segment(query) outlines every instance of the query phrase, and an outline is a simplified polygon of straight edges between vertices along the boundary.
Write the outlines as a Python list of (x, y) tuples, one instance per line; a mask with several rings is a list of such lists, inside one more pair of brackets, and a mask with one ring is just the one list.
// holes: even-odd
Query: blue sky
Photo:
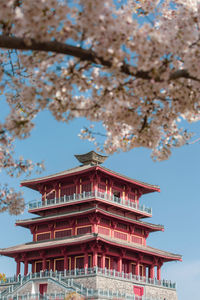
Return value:
[[(166, 263), (162, 270), (162, 278), (169, 279), (177, 282), (177, 288), (179, 300), (199, 299), (200, 261), (200, 246), (199, 233), (200, 221), (199, 214), (200, 210), (199, 193), (200, 186), (199, 181), (199, 175), (200, 157), (199, 153), (200, 147), (199, 143), (191, 145), (183, 147), (179, 149), (175, 149), (171, 157), (168, 161), (160, 162), (153, 162), (150, 157), (150, 151), (143, 149), (138, 149), (125, 153), (114, 154), (108, 158), (104, 165), (109, 168), (136, 179), (161, 186), (161, 193), (153, 193), (142, 197), (142, 203), (153, 208), (153, 215), (152, 219), (145, 220), (158, 224), (162, 224), (166, 227), (164, 232), (152, 233), (148, 239), (148, 245), (183, 255), (183, 262), (178, 262)], [(45, 160), (46, 169), (41, 176), (57, 172), (74, 167), (79, 164), (73, 155), (84, 153), (93, 149), (93, 145), (87, 141), (80, 140), (78, 134), (81, 128), (87, 123), (84, 119), (80, 119), (73, 121), (69, 124), (58, 123), (52, 118), (48, 112), (43, 112), (36, 118), (36, 126), (29, 139), (22, 141), (18, 141), (16, 145), (16, 151), (18, 155), (23, 154), (24, 157), (37, 161)], [(12, 217), (5, 213), (0, 215), (0, 224), (1, 228), (0, 243), (0, 248), (31, 241), (31, 233), (26, 229), (14, 226), (16, 219), (23, 219), (30, 216), (27, 212), (17, 217)], [(25, 178), (15, 179), (11, 179), (1, 172), (1, 182), (8, 182), (17, 189), (23, 189), (26, 202), (36, 199), (40, 200), (39, 194), (31, 190), (24, 188), (20, 188), (20, 181)], [(14, 260), (0, 256), (0, 271), (6, 273), (7, 277), (13, 275), (17, 269)], [(200, 127), (198, 123), (193, 126), (194, 131), (199, 132)], [(31, 177), (38, 176), (33, 173)]]

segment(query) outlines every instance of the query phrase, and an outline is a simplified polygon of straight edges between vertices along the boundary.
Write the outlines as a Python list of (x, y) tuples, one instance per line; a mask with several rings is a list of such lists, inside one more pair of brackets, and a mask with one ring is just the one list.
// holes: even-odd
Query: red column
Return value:
[(26, 259), (24, 262), (24, 275), (26, 276), (28, 273), (28, 262)]
[(118, 272), (120, 272), (121, 274), (122, 270), (122, 257), (119, 257), (118, 260)]
[(101, 264), (101, 268), (105, 269), (105, 253), (102, 253)]
[(84, 255), (84, 268), (88, 268), (88, 254), (87, 251)]
[(64, 255), (64, 270), (67, 270), (68, 268), (68, 257), (66, 253)]
[(93, 267), (96, 267), (98, 265), (97, 262), (97, 250), (94, 250), (93, 253)]
[(149, 274), (150, 272), (149, 276), (152, 280), (155, 276), (154, 272), (155, 274), (154, 269), (154, 265), (151, 265), (150, 267)]
[(42, 264), (42, 270), (45, 271), (46, 269), (46, 259), (47, 258), (43, 257)]
[(50, 259), (50, 270), (54, 271), (54, 259), (52, 259), (54, 258)]
[(158, 265), (157, 268), (157, 280), (161, 280), (161, 265)]
[(35, 273), (35, 262), (33, 262), (32, 265), (32, 273)]
[(139, 261), (136, 262), (136, 267), (135, 272), (136, 274), (134, 275), (139, 275)]
[(17, 277), (20, 273), (20, 261), (18, 259), (17, 264), (16, 275)]
[(98, 233), (98, 229), (97, 224), (94, 223), (92, 227), (93, 227), (93, 233)]
[(51, 239), (54, 239), (54, 224), (50, 224), (49, 223), (48, 228), (51, 232)]

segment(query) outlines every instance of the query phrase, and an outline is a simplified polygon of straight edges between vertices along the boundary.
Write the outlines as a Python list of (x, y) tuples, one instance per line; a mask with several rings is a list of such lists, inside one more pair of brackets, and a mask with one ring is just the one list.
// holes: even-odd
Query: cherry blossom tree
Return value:
[[(34, 118), (41, 110), (48, 109), (58, 121), (67, 122), (78, 117), (84, 117), (93, 122), (102, 122), (106, 132), (103, 150), (110, 154), (120, 150), (125, 151), (138, 147), (152, 148), (152, 159), (163, 160), (170, 156), (172, 148), (184, 145), (191, 137), (191, 133), (181, 126), (181, 121), (194, 122), (200, 119), (200, 68), (200, 5), (198, 0), (151, 1), (147, 0), (47, 0), (0, 0), (0, 82), (1, 98), (9, 104), (10, 112), (0, 124), (0, 144), (1, 168), (13, 176), (29, 171), (33, 168), (33, 163), (28, 160), (14, 158), (13, 142), (17, 138), (23, 139), (28, 137), (34, 125)], [(10, 213), (19, 213), (23, 208), (23, 197), (3, 185), (0, 194), (0, 210), (10, 209)], [(93, 128), (84, 128), (81, 133), (81, 138), (95, 139)], [(98, 148), (98, 140), (95, 142)]]

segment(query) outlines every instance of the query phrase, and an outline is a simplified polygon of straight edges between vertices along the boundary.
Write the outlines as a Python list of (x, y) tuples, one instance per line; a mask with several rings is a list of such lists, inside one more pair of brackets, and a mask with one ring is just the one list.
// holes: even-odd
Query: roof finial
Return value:
[(94, 151), (91, 151), (85, 154), (79, 155), (75, 155), (75, 156), (79, 162), (80, 162), (84, 165), (90, 165), (88, 164), (95, 165), (102, 164), (107, 158), (109, 156), (104, 156), (99, 154)]

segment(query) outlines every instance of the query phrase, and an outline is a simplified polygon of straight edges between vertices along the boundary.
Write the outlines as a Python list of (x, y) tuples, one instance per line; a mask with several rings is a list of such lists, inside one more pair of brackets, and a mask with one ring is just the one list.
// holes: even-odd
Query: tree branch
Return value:
[[(91, 50), (87, 50), (80, 47), (74, 46), (67, 44), (55, 41), (51, 41), (39, 42), (33, 39), (21, 38), (17, 37), (13, 37), (5, 35), (0, 35), (0, 48), (12, 49), (23, 50), (31, 50), (38, 51), (51, 52), (68, 55), (78, 58), (82, 61), (86, 61), (104, 66), (109, 68), (112, 67), (112, 60), (106, 60), (102, 57), (99, 57), (95, 52)], [(121, 72), (127, 75), (146, 80), (152, 79), (151, 71), (137, 71), (135, 72), (132, 70), (134, 67), (124, 63), (121, 67)], [(200, 82), (200, 79), (197, 78), (190, 75), (187, 70), (183, 69), (184, 70), (179, 70), (175, 71), (170, 74), (169, 81), (178, 79), (183, 78), (194, 80)], [(160, 82), (165, 81), (158, 76), (154, 81)]]

